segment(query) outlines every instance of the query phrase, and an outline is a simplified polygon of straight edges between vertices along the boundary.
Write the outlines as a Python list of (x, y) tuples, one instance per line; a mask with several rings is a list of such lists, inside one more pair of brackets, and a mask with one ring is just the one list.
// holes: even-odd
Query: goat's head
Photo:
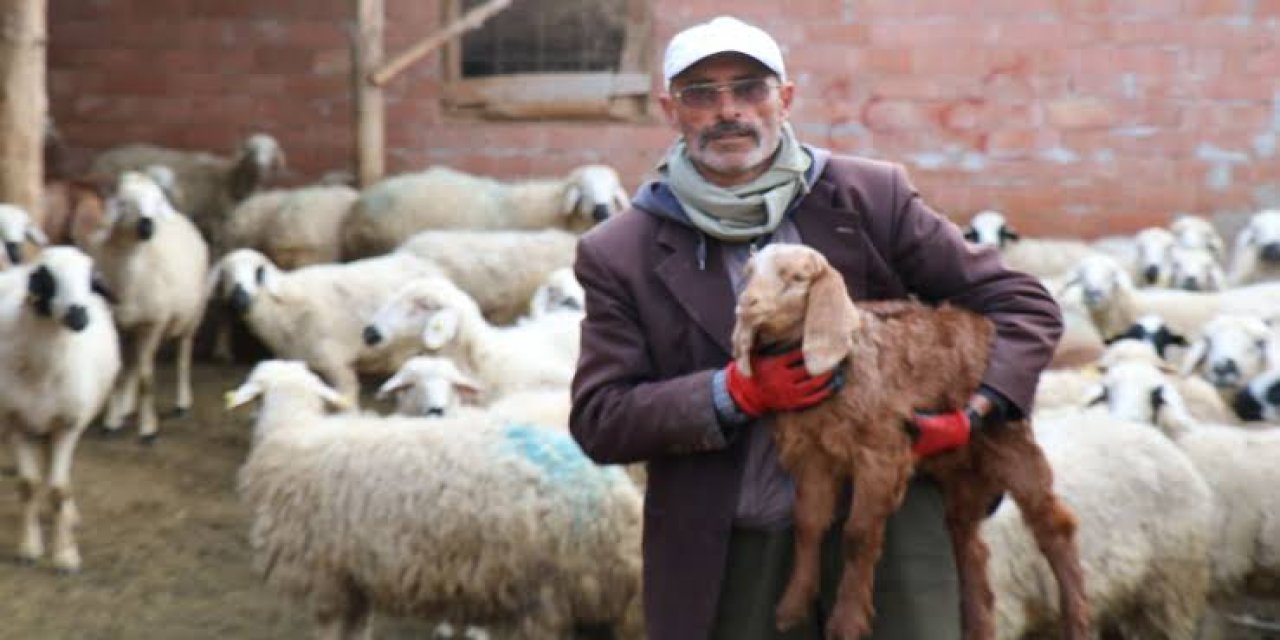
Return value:
[(613, 168), (603, 165), (585, 165), (572, 171), (567, 178), (564, 200), (564, 214), (570, 218), (569, 227), (576, 229), (586, 229), (627, 208), (630, 202), (617, 173)]
[(240, 314), (247, 313), (258, 298), (263, 292), (272, 296), (279, 296), (281, 272), (265, 255), (253, 249), (237, 249), (225, 255), (210, 271), (206, 280), (206, 299), (223, 301), (233, 311)]
[(967, 241), (980, 245), (1003, 247), (1010, 241), (1016, 241), (1020, 239), (1020, 235), (1009, 226), (1004, 215), (992, 210), (984, 210), (974, 215), (964, 235)]
[(373, 346), (395, 341), (411, 334), (419, 334), (425, 348), (433, 351), (441, 349), (459, 337), (466, 316), (479, 316), (479, 310), (474, 301), (444, 276), (426, 276), (414, 280), (404, 285), (381, 306), (364, 330), (363, 335), (366, 345)]
[(28, 212), (24, 209), (18, 206), (10, 204), (0, 204), (0, 241), (4, 243), (5, 254), (11, 266), (23, 263), (23, 249), (25, 242), (29, 240), (34, 244), (42, 247), (48, 244), (48, 239), (40, 228), (34, 225)]
[(84, 330), (91, 320), (92, 296), (95, 292), (110, 300), (93, 269), (91, 258), (78, 249), (70, 246), (55, 246), (45, 250), (36, 261), (28, 266), (27, 287), (27, 301), (37, 314), (54, 320), (67, 328), (77, 332)]
[(416, 356), (406, 361), (395, 374), (382, 385), (376, 395), (380, 399), (395, 395), (398, 413), (406, 415), (445, 416), (452, 412), (460, 402), (473, 402), (482, 391), (481, 384), (460, 371), (451, 359), (437, 356)]
[(266, 133), (257, 133), (250, 136), (243, 141), (235, 156), (227, 187), (233, 201), (238, 202), (271, 184), (282, 175), (286, 167), (286, 162), (283, 150), (275, 138)]
[(802, 245), (772, 244), (754, 254), (744, 269), (745, 284), (736, 304), (736, 322), (732, 336), (733, 354), (743, 372), (750, 375), (750, 356), (756, 349), (801, 342), (807, 371), (813, 375), (831, 370), (851, 352), (852, 334), (861, 327), (861, 316), (848, 295), (843, 278), (818, 251)]

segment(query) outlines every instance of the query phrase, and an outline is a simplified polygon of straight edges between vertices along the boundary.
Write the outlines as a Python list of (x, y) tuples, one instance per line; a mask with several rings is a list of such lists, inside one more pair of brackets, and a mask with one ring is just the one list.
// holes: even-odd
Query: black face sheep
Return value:
[(1019, 421), (978, 433), (967, 446), (916, 462), (905, 425), (915, 410), (944, 411), (960, 408), (977, 387), (986, 368), (993, 330), (989, 321), (975, 313), (947, 305), (936, 309), (912, 302), (896, 301), (854, 306), (839, 275), (816, 250), (800, 245), (770, 245), (753, 256), (745, 271), (746, 284), (737, 305), (732, 347), (740, 369), (750, 376), (750, 356), (757, 349), (801, 343), (807, 370), (815, 376), (841, 366), (847, 383), (836, 396), (810, 409), (777, 414), (774, 433), (783, 466), (796, 478), (794, 571), (776, 612), (779, 628), (788, 628), (806, 617), (817, 591), (819, 544), (832, 519), (842, 479), (853, 479), (852, 509), (843, 529), (846, 555), (835, 604), (826, 631), (828, 639), (857, 640), (871, 631), (873, 570), (882, 550), (885, 521), (901, 503), (911, 474), (918, 469), (937, 478), (941, 488), (960, 578), (964, 638), (974, 640), (994, 637), (993, 596), (986, 572), (988, 551), (977, 530), (990, 504), (1004, 491), (1015, 500), (1059, 584), (1063, 637), (1081, 640), (1089, 636), (1089, 617), (1082, 572), (1074, 539), (1076, 520), (1071, 510), (1052, 493), (1052, 472), (1027, 423)]

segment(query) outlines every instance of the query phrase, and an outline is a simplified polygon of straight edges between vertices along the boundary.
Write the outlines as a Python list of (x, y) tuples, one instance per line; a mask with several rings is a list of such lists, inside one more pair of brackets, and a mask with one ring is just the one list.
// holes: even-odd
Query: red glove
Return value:
[(912, 423), (907, 428), (913, 439), (912, 449), (917, 458), (926, 457), (966, 445), (969, 441), (972, 428), (970, 410), (959, 410), (945, 413), (915, 412)]
[(725, 367), (727, 388), (734, 401), (743, 412), (752, 417), (758, 417), (767, 412), (797, 410), (811, 407), (833, 394), (839, 386), (835, 381), (835, 370), (816, 376), (810, 376), (805, 368), (802, 350), (798, 348), (777, 355), (766, 356), (756, 355), (751, 356), (752, 376), (748, 377), (739, 370), (734, 360)]

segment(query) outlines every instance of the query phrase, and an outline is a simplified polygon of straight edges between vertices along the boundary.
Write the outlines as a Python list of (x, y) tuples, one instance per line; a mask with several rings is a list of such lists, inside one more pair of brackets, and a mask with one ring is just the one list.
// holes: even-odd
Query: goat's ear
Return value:
[(748, 377), (752, 375), (750, 356), (754, 346), (756, 331), (756, 326), (739, 317), (734, 327), (731, 338), (733, 356), (737, 363), (737, 367), (741, 373)]
[(581, 189), (575, 184), (571, 184), (566, 187), (563, 205), (563, 212), (566, 217), (574, 215), (578, 210), (582, 197)]
[(808, 293), (802, 346), (807, 371), (812, 375), (817, 375), (835, 368), (852, 351), (852, 333), (859, 329), (860, 319), (857, 310), (850, 299), (840, 274), (828, 265), (823, 268), (811, 282)]
[(1207, 354), (1208, 342), (1206, 338), (1200, 338), (1193, 343), (1183, 358), (1179, 373), (1184, 376), (1191, 375), (1196, 369), (1200, 367)]

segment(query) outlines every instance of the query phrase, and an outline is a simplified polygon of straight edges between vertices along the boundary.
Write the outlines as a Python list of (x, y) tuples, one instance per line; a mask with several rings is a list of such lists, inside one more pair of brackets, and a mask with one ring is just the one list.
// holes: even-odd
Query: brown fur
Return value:
[(96, 230), (104, 216), (106, 192), (106, 186), (96, 177), (77, 180), (59, 180), (47, 181), (44, 185), (41, 228), (51, 244), (71, 244), (83, 249), (88, 247), (90, 235)]
[(806, 367), (814, 375), (841, 365), (847, 382), (835, 398), (804, 411), (778, 413), (774, 433), (783, 465), (796, 478), (795, 563), (791, 579), (776, 612), (779, 629), (787, 629), (803, 620), (811, 609), (818, 585), (818, 551), (823, 534), (831, 524), (843, 478), (853, 479), (852, 508), (843, 529), (846, 557), (835, 606), (825, 632), (828, 638), (857, 640), (871, 631), (873, 570), (882, 550), (885, 521), (900, 505), (914, 470), (935, 476), (941, 487), (961, 585), (963, 636), (966, 640), (994, 638), (993, 596), (986, 573), (988, 550), (977, 531), (989, 505), (1004, 491), (1016, 501), (1059, 583), (1063, 638), (1082, 640), (1090, 634), (1083, 576), (1074, 540), (1075, 516), (1052, 492), (1052, 472), (1026, 421), (988, 429), (975, 436), (968, 446), (915, 462), (905, 425), (914, 410), (947, 411), (962, 408), (983, 377), (994, 333), (990, 320), (970, 311), (945, 305), (937, 309), (911, 302), (895, 301), (854, 305), (847, 295), (843, 279), (818, 252), (800, 245), (773, 245), (760, 252), (747, 267), (747, 284), (738, 303), (733, 345), (740, 368), (750, 374), (749, 355), (756, 346), (802, 341)]

